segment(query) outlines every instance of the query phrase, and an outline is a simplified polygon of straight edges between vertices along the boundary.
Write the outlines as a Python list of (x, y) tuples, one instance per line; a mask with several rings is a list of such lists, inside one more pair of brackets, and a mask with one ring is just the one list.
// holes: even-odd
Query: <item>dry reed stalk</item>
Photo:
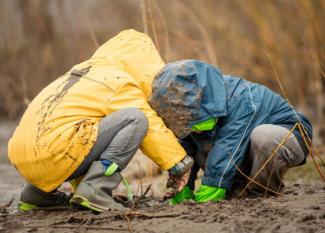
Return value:
[[(274, 170), (274, 160), (272, 160), (272, 163), (271, 172), (268, 178), (267, 185), (266, 187), (269, 188), (269, 187), (271, 180)], [(265, 190), (265, 192), (264, 196), (267, 196), (267, 190)], [(279, 189), (278, 190), (279, 192)]]
[(201, 53), (201, 51), (195, 42), (191, 39), (187, 37), (182, 34), (177, 30), (173, 31), (171, 31), (172, 35), (177, 37), (178, 41), (181, 43), (188, 45), (189, 48), (191, 48), (195, 55), (196, 54), (198, 57)]
[[(316, 56), (316, 55), (308, 44), (307, 42), (300, 33), (297, 33), (299, 39), (301, 40), (305, 47), (312, 59), (314, 67), (316, 67), (319, 71), (322, 77), (325, 79), (325, 75), (324, 71), (321, 66), (319, 62), (319, 60)], [(303, 130), (306, 134), (308, 138), (309, 143), (311, 144), (316, 152), (316, 156), (317, 154), (323, 165), (325, 165), (325, 163), (320, 156), (320, 154), (316, 147), (313, 145), (311, 140), (306, 132), (306, 131), (304, 127), (302, 127)], [(320, 95), (322, 94), (322, 90), (319, 90), (318, 95)], [(318, 85), (319, 86), (321, 87), (321, 83), (317, 81)], [(323, 100), (322, 96), (319, 98)], [(318, 110), (321, 111), (323, 110)], [(321, 89), (323, 88), (319, 88)]]
[(298, 38), (302, 41), (304, 46), (310, 55), (312, 59), (314, 65), (319, 71), (322, 77), (325, 79), (325, 73), (321, 66), (318, 58), (317, 57), (317, 56), (311, 48), (310, 46), (303, 37), (300, 33), (297, 33)]
[(153, 34), (155, 44), (157, 49), (159, 53), (161, 52), (160, 47), (159, 40), (157, 34), (155, 25), (152, 13), (150, 1), (147, 2), (147, 7), (150, 21), (151, 25), (151, 27)]
[(130, 208), (129, 212), (133, 211), (135, 207), (136, 201), (137, 203), (137, 198), (139, 191), (140, 186), (140, 182), (139, 180), (136, 192), (135, 197), (132, 202), (131, 208)]
[(140, 0), (141, 4), (141, 11), (142, 19), (143, 29), (145, 34), (148, 34), (149, 30), (148, 32), (148, 27), (147, 12), (147, 5), (146, 0)]
[(0, 209), (5, 208), (7, 208), (11, 206), (11, 205), (14, 201), (14, 197), (12, 197), (8, 203), (7, 201), (7, 203), (0, 206)]
[(140, 191), (142, 197), (143, 191), (143, 178), (141, 168), (139, 163), (137, 160), (138, 172), (138, 173), (140, 181), (140, 187), (141, 193)]
[(315, 74), (313, 85), (315, 89), (316, 104), (317, 112), (317, 118), (320, 123), (323, 117), (323, 108), (325, 108), (325, 103), (324, 98), (323, 87), (321, 78), (318, 77), (318, 75), (316, 71), (319, 71), (321, 77), (325, 78), (325, 74), (319, 62), (317, 55), (308, 44), (305, 40), (302, 35), (298, 33), (298, 37), (302, 42), (304, 46), (310, 55), (312, 59), (312, 63), (315, 70)]
[[(325, 162), (322, 159), (320, 155), (320, 153), (318, 149), (316, 147), (312, 142), (312, 141), (308, 135), (306, 130), (304, 126), (301, 124), (299, 124), (299, 130), (302, 135), (303, 139), (304, 139), (304, 143), (305, 143), (311, 155), (312, 155), (312, 149), (309, 147), (312, 146), (316, 153), (316, 154), (324, 167), (325, 166)], [(306, 140), (305, 134), (306, 135), (308, 140)]]
[[(256, 2), (249, 7), (248, 8), (245, 2), (246, 1), (239, 1), (238, 4), (241, 5), (241, 9), (245, 12), (246, 15), (250, 20), (252, 24), (255, 24), (256, 28), (258, 28), (257, 32), (263, 43), (264, 44), (268, 47), (270, 51), (275, 51), (275, 46), (276, 42), (271, 28), (269, 24), (269, 22), (264, 19), (265, 15), (258, 7), (259, 3)], [(270, 7), (268, 4), (268, 2), (264, 2), (265, 3), (262, 5), (266, 7), (262, 9), (269, 9)], [(274, 23), (273, 19), (271, 23)]]
[(313, 160), (315, 166), (320, 176), (325, 183), (325, 177), (322, 172), (319, 165), (318, 164), (315, 158), (314, 157), (314, 156), (311, 149), (310, 148), (310, 147), (305, 137), (304, 138), (304, 133), (300, 124), (298, 124), (299, 130), (302, 135), (306, 146), (307, 146), (310, 153), (309, 153), (311, 156)]
[(319, 159), (323, 162), (318, 151), (316, 147), (312, 142), (308, 135), (306, 130), (302, 124), (298, 115), (286, 94), (283, 87), (273, 61), (270, 55), (268, 55), (269, 61), (271, 65), (274, 75), (279, 85), (281, 90), (284, 97), (295, 114), (298, 121), (299, 122), (295, 124), (297, 125), (307, 147), (309, 151), (309, 153), (312, 157), (314, 162), (314, 164), (320, 176), (325, 183), (325, 178), (316, 160), (315, 160), (309, 145), (305, 137), (305, 134), (307, 137), (309, 142), (313, 147), (316, 151), (318, 156), (319, 156)]
[(165, 60), (169, 58), (170, 50), (169, 32), (167, 25), (167, 21), (164, 13), (160, 8), (156, 2), (157, 1), (150, 1), (153, 3), (154, 7), (158, 13), (160, 17), (160, 21), (162, 24), (164, 32), (164, 39), (165, 49), (163, 59)]
[[(257, 181), (253, 179), (244, 173), (238, 166), (233, 159), (231, 154), (229, 152), (229, 156), (230, 160), (233, 164), (238, 172), (248, 180), (264, 189), (267, 191), (271, 192), (279, 196), (283, 195), (284, 194), (275, 191), (261, 184)], [(243, 192), (241, 192), (240, 195), (243, 195)]]
[(95, 47), (95, 49), (98, 49), (99, 47), (100, 46), (98, 41), (95, 35), (94, 34), (93, 29), (89, 26), (91, 25), (87, 24), (87, 28), (89, 32), (91, 39)]
[(141, 198), (145, 197), (147, 193), (151, 190), (152, 184), (149, 184), (146, 189), (142, 196), (141, 197)]
[(20, 76), (19, 74), (19, 82), (21, 87), (21, 91), (20, 91), (23, 102), (26, 108), (29, 105), (30, 101), (30, 100), (27, 95), (28, 85), (26, 81), (21, 74)]
[(256, 173), (250, 181), (249, 181), (241, 192), (240, 194), (243, 194), (248, 187), (252, 182), (252, 180), (255, 180), (255, 179), (266, 166), (276, 154), (280, 147), (284, 145), (291, 135), (297, 126), (297, 122), (292, 128), (288, 134), (279, 144), (276, 148), (271, 154), (265, 162), (261, 167)]
[(218, 65), (218, 62), (216, 54), (208, 32), (206, 28), (205, 27), (194, 13), (184, 4), (179, 1), (175, 1), (175, 3), (177, 3), (183, 11), (191, 20), (197, 27), (202, 37), (204, 44), (206, 48), (206, 52), (208, 56), (208, 62), (214, 65)]

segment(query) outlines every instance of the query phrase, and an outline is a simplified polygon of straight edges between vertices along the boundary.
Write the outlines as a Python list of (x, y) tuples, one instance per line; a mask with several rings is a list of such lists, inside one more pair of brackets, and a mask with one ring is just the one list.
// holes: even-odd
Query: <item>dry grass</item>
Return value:
[[(266, 54), (270, 54), (277, 64), (277, 71), (285, 87), (288, 99), (311, 119), (315, 127), (315, 144), (325, 144), (325, 78), (324, 74), (325, 54), (324, 38), (325, 0), (266, 0), (262, 2), (258, 0), (239, 1), (235, 0), (222, 1), (206, 0), (123, 0), (117, 1), (95, 0), (90, 1), (84, 0), (55, 1), (43, 0), (1, 0), (0, 7), (0, 117), (10, 119), (19, 118), (32, 98), (47, 84), (66, 71), (73, 65), (86, 59), (95, 51), (98, 46), (123, 29), (132, 28), (148, 33), (153, 39), (162, 56), (167, 62), (182, 59), (192, 58), (204, 60), (220, 67), (224, 72), (240, 76), (252, 81), (264, 84), (276, 91), (280, 91), (277, 81), (273, 79), (272, 69), (268, 63)], [(149, 176), (158, 172), (153, 165), (145, 169)]]
[(187, 58), (193, 58), (205, 60), (219, 66), (226, 73), (232, 73), (264, 84), (278, 91), (277, 83), (272, 78), (272, 72), (267, 61), (266, 54), (270, 54), (278, 65), (279, 76), (283, 77), (289, 98), (297, 105), (308, 113), (315, 123), (321, 125), (324, 117), (324, 91), (325, 81), (321, 79), (325, 55), (324, 39), (325, 35), (322, 24), (325, 19), (325, 1), (307, 0), (266, 0), (261, 4), (259, 0), (238, 1), (234, 0), (224, 1), (203, 0), (181, 1), (143, 0), (135, 1), (131, 0), (111, 1), (95, 0), (90, 2), (83, 0), (60, 1), (24, 0), (2, 0), (0, 4), (1, 21), (0, 38), (0, 93), (0, 113), (2, 117), (18, 118), (31, 99), (48, 83), (67, 70), (74, 64), (88, 58), (98, 46), (122, 29), (131, 28), (147, 32), (151, 35), (165, 60), (170, 61)]
[(311, 158), (309, 158), (304, 166), (301, 166), (289, 169), (287, 173), (285, 175), (284, 180), (288, 182), (294, 182), (299, 181), (305, 183), (307, 183), (311, 181), (321, 181), (321, 176), (320, 178), (319, 174), (315, 168), (315, 166)]

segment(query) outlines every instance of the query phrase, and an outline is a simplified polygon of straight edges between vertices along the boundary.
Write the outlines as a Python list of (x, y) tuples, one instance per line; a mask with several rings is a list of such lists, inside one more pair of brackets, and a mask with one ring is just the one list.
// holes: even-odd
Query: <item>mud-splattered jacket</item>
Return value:
[[(168, 127), (180, 138), (188, 135), (197, 148), (207, 154), (207, 162), (201, 184), (229, 189), (231, 188), (236, 170), (234, 163), (240, 166), (248, 149), (251, 131), (257, 126), (263, 124), (276, 124), (290, 129), (300, 120), (310, 138), (312, 137), (312, 127), (308, 119), (300, 113), (296, 114), (284, 99), (264, 86), (231, 76), (224, 75), (216, 68), (206, 63), (193, 60), (185, 60), (165, 65), (164, 69), (157, 75), (153, 83), (152, 95), (149, 101), (151, 105), (163, 119)], [(191, 133), (191, 126), (211, 118), (219, 118), (214, 130), (199, 134)], [(306, 153), (307, 149), (297, 128), (294, 133)], [(190, 147), (184, 145), (188, 154), (191, 154)]]
[(150, 38), (146, 35), (133, 30), (125, 30), (101, 46), (89, 60), (77, 65), (64, 75), (53, 82), (40, 92), (31, 103), (24, 114), (14, 134), (9, 143), (9, 158), (12, 163), (26, 180), (44, 191), (50, 191), (56, 188), (71, 175), (85, 158), (96, 140), (98, 129), (98, 124), (100, 120), (111, 113), (127, 107), (136, 107), (144, 112), (149, 122), (149, 128), (141, 146), (142, 151), (163, 169), (169, 169), (182, 159), (186, 153), (172, 132), (165, 126), (163, 122), (146, 102), (151, 92), (151, 85), (154, 77), (162, 68), (164, 64)]

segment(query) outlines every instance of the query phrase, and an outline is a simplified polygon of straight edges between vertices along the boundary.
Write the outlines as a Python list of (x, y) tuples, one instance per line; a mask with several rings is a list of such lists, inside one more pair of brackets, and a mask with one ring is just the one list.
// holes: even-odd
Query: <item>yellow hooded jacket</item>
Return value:
[(154, 77), (165, 65), (148, 35), (132, 30), (127, 30), (120, 33), (100, 47), (90, 59), (73, 67), (70, 71), (47, 86), (38, 94), (28, 107), (9, 142), (8, 151), (10, 161), (27, 181), (46, 192), (52, 191), (62, 184), (78, 167), (90, 151), (97, 137), (99, 120), (116, 111), (130, 107), (135, 107), (143, 111), (149, 121), (149, 130), (143, 141), (140, 149), (150, 158), (163, 169), (167, 170), (184, 158), (185, 152), (174, 135), (146, 102), (151, 93), (151, 85)]

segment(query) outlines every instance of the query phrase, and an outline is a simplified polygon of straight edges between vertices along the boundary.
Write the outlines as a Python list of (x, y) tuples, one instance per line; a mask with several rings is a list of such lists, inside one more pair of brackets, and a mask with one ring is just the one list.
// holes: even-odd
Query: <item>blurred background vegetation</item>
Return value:
[[(161, 55), (166, 62), (189, 58), (205, 60), (219, 67), (223, 72), (239, 76), (254, 82), (261, 83), (280, 93), (279, 85), (275, 77), (268, 56), (274, 63), (287, 95), (292, 103), (312, 120), (315, 134), (314, 141), (324, 152), (325, 138), (325, 61), (325, 0), (157, 0), (4, 0), (0, 0), (0, 138), (1, 154), (6, 154), (6, 144), (15, 126), (28, 104), (39, 91), (49, 83), (67, 71), (74, 65), (90, 57), (97, 47), (124, 29), (132, 28), (149, 34), (153, 39)], [(136, 160), (139, 176), (154, 174), (153, 168), (141, 169), (139, 164), (143, 164), (141, 160)], [(309, 165), (299, 171), (311, 170), (315, 171), (314, 167)]]
[(288, 96), (295, 106), (311, 118), (314, 124), (317, 144), (325, 144), (324, 120), (325, 112), (325, 78), (322, 72), (325, 60), (325, 0), (249, 0), (245, 1), (235, 0), (134, 0), (67, 0), (0, 0), (0, 7), (0, 117), (8, 119), (19, 119), (29, 102), (47, 84), (70, 69), (73, 65), (90, 57), (99, 45), (103, 43), (123, 29), (132, 28), (148, 33), (153, 39), (164, 60), (169, 62), (181, 59), (192, 58), (205, 60), (221, 68), (223, 72), (240, 76), (252, 81), (262, 83), (276, 91), (280, 91), (279, 86), (274, 76), (268, 57), (270, 55), (275, 65)]
[(297, 107), (308, 115), (316, 126), (318, 144), (324, 144), (325, 136), (320, 126), (324, 125), (325, 105), (325, 77), (322, 77), (321, 69), (325, 60), (325, 1), (319, 0), (192, 0), (88, 0), (0, 0), (0, 114), (2, 118), (16, 119), (20, 117), (30, 100), (47, 84), (70, 69), (73, 65), (90, 57), (99, 44), (103, 43), (123, 29), (132, 28), (146, 32), (153, 38), (165, 62), (188, 58), (202, 59), (220, 67), (224, 72), (240, 76), (252, 81), (262, 83), (279, 92), (279, 87), (273, 74), (267, 55), (272, 57), (289, 98)]

